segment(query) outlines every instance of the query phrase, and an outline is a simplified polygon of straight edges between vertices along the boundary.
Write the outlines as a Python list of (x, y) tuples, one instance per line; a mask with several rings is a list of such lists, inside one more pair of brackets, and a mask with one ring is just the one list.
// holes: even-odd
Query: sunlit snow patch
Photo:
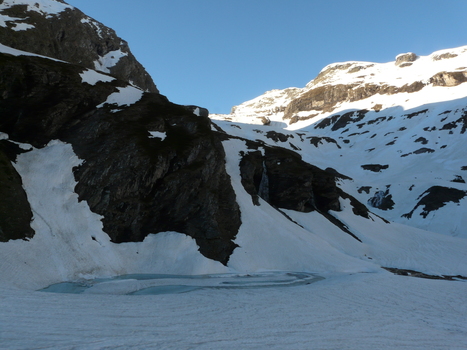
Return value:
[(135, 274), (119, 276), (108, 279), (85, 280), (76, 282), (66, 282), (54, 284), (40, 291), (47, 292), (81, 294), (79, 293), (94, 294), (114, 294), (137, 295), (150, 295), (184, 293), (195, 290), (204, 289), (239, 289), (258, 288), (281, 287), (289, 287), (303, 285), (322, 280), (324, 278), (314, 274), (303, 272), (262, 272), (264, 273), (244, 274), (222, 274), (200, 275), (175, 275), (153, 274)]

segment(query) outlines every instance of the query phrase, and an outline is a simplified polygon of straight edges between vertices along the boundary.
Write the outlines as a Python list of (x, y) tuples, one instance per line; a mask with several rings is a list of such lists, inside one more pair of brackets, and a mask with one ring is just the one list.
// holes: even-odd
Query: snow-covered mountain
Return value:
[[(466, 48), (449, 50), (426, 57), (404, 54), (395, 63), (375, 64), (353, 62), (330, 65), (303, 89), (276, 90), (235, 108), (232, 116), (206, 116), (199, 107), (174, 105), (156, 91), (135, 82), (145, 81), (147, 72), (134, 70), (128, 76), (114, 73), (112, 66), (136, 67), (137, 63), (121, 61), (130, 55), (113, 32), (60, 0), (4, 0), (0, 5), (0, 89), (0, 155), (1, 165), (0, 268), (2, 285), (38, 288), (57, 282), (130, 273), (249, 273), (267, 270), (307, 271), (315, 273), (380, 271), (382, 267), (448, 276), (467, 275), (465, 218), (466, 186), (463, 177), (467, 164), (463, 151), (465, 144), (466, 91), (464, 87)], [(118, 46), (88, 51), (89, 63), (60, 55), (35, 51), (35, 45), (15, 38), (14, 32), (29, 38), (45, 33), (64, 34), (70, 20), (100, 47), (109, 34)], [(95, 63), (120, 49), (116, 65)], [(58, 46), (52, 37), (50, 47)]]
[[(380, 110), (403, 103), (403, 108), (410, 108), (412, 104), (416, 106), (423, 102), (430, 94), (429, 87), (442, 86), (450, 87), (459, 85), (467, 80), (467, 68), (465, 62), (467, 46), (454, 49), (441, 50), (425, 57), (420, 57), (413, 53), (399, 54), (394, 62), (382, 63), (358, 62), (345, 62), (331, 64), (322, 69), (318, 76), (312, 80), (303, 88), (289, 88), (282, 90), (271, 90), (258, 97), (233, 107), (230, 115), (212, 115), (213, 118), (251, 124), (268, 124), (268, 121), (290, 125), (299, 123), (288, 129), (296, 129), (327, 116), (331, 113), (346, 108), (346, 103), (362, 101), (356, 108), (364, 105), (366, 109)], [(437, 97), (432, 102), (445, 101), (452, 92), (445, 88), (445, 95)], [(422, 94), (413, 93), (424, 90)], [(384, 95), (388, 100), (386, 105)]]
[[(231, 115), (212, 115), (213, 120), (231, 133), (276, 146), (284, 147), (299, 153), (303, 159), (324, 169), (329, 168), (347, 176), (340, 179), (340, 186), (369, 207), (371, 211), (388, 220), (447, 235), (467, 237), (466, 201), (467, 187), (464, 179), (467, 175), (467, 159), (463, 151), (466, 141), (467, 89), (465, 83), (467, 79), (467, 46), (436, 52), (424, 58), (411, 53), (399, 55), (395, 62), (384, 63), (350, 62), (329, 65), (303, 89), (274, 90), (234, 108)], [(259, 125), (267, 117), (271, 122), (268, 126)]]

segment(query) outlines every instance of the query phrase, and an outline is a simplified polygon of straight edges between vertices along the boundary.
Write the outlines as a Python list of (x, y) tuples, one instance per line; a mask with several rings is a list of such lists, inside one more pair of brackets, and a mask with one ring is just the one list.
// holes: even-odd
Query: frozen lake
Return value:
[[(467, 282), (432, 280), (393, 275), (383, 271), (379, 273), (328, 276), (316, 283), (298, 285), (293, 283), (316, 281), (313, 276), (295, 276), (286, 274), (241, 276), (216, 276), (189, 278), (174, 276), (159, 279), (149, 275), (135, 275), (98, 283), (78, 294), (43, 292), (0, 288), (0, 342), (2, 349), (57, 349), (61, 350), (148, 349), (336, 349), (351, 350), (398, 349), (435, 350), (440, 349), (467, 350)], [(173, 285), (192, 285), (203, 282), (205, 286), (187, 293), (132, 296), (134, 295), (89, 294), (93, 288), (113, 285), (137, 283), (164, 281)], [(245, 287), (251, 283), (242, 283), (232, 288), (220, 288), (216, 285), (231, 286), (230, 281), (251, 281), (255, 287)], [(145, 281), (134, 277), (149, 277)]]
[(262, 272), (264, 273), (244, 274), (220, 274), (198, 275), (178, 275), (156, 274), (131, 274), (102, 279), (84, 280), (54, 284), (40, 291), (46, 292), (79, 294), (83, 293), (90, 294), (144, 295), (151, 295), (184, 293), (202, 289), (234, 289), (290, 287), (304, 285), (322, 280), (324, 278), (314, 274), (305, 272)]

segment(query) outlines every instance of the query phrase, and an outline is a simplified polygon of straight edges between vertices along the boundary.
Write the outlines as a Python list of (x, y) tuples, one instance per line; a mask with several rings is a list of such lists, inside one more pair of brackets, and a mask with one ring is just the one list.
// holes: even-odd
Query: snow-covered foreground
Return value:
[(0, 290), (0, 338), (3, 349), (270, 349), (467, 349), (467, 283), (423, 279), (393, 275), (383, 271), (378, 273), (327, 276), (324, 280), (307, 285), (285, 288), (237, 289), (208, 289), (179, 294), (135, 296), (74, 294), (60, 294), (11, 289)]

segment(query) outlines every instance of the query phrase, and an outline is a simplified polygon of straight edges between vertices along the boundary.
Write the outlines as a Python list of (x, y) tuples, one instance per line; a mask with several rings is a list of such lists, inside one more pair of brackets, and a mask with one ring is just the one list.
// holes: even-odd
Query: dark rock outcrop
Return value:
[(451, 182), (462, 183), (466, 183), (464, 179), (461, 177), (463, 176), (457, 175), (456, 174), (453, 180), (451, 180)]
[(442, 207), (449, 202), (457, 203), (467, 195), (467, 191), (460, 190), (455, 188), (450, 188), (442, 186), (432, 186), (418, 197), (419, 201), (418, 202), (411, 212), (402, 215), (402, 216), (410, 219), (415, 211), (419, 206), (423, 206), (423, 211), (419, 214), (424, 218), (426, 218), (430, 212), (437, 210)]
[(467, 131), (467, 111), (464, 111), (461, 117), (454, 121), (443, 125), (443, 127), (439, 130), (448, 130), (455, 129), (460, 125), (462, 126), (461, 129), (460, 133), (463, 134)]
[(14, 239), (22, 239), (33, 238), (34, 232), (29, 223), (32, 221), (32, 212), (25, 192), (22, 186), (22, 179), (13, 166), (11, 162), (15, 159), (17, 154), (22, 152), (18, 146), (6, 140), (1, 140), (0, 143), (0, 242), (5, 242)]
[(392, 195), (389, 192), (389, 188), (387, 188), (386, 191), (378, 191), (368, 200), (368, 204), (372, 207), (377, 208), (383, 210), (392, 210), (394, 207), (395, 203), (392, 199)]
[(374, 172), (380, 172), (383, 170), (387, 169), (389, 166), (390, 165), (372, 164), (367, 164), (365, 165), (361, 165), (361, 168), (365, 169), (363, 170), (368, 170)]
[(285, 142), (287, 141), (289, 137), (293, 138), (293, 135), (287, 135), (279, 132), (273, 131), (269, 131), (266, 133), (266, 137), (273, 140), (275, 142)]
[(442, 60), (445, 59), (453, 58), (458, 56), (457, 54), (449, 52), (447, 52), (445, 53), (433, 56), (433, 60), (436, 61)]
[(249, 152), (243, 156), (240, 165), (242, 183), (247, 192), (252, 196), (254, 203), (258, 204), (257, 196), (259, 196), (274, 207), (294, 210), (302, 212), (309, 212), (315, 210), (326, 212), (330, 210), (340, 211), (339, 195), (334, 175), (302, 161), (300, 156), (295, 152), (280, 148), (264, 146), (264, 157), (260, 151)]
[(341, 148), (337, 142), (337, 141), (332, 138), (328, 137), (321, 137), (315, 136), (311, 136), (306, 138), (310, 140), (310, 144), (315, 145), (313, 146), (318, 147), (318, 145), (324, 141), (328, 143), (333, 143), (337, 146), (336, 147), (340, 149)]
[(250, 194), (255, 205), (260, 205), (258, 198), (261, 198), (277, 209), (283, 208), (303, 212), (317, 211), (332, 223), (357, 240), (361, 241), (346, 225), (330, 213), (330, 211), (341, 211), (339, 198), (349, 199), (354, 214), (369, 219), (369, 211), (362, 203), (346, 193), (336, 185), (336, 178), (349, 178), (346, 176), (338, 173), (332, 168), (324, 170), (303, 161), (299, 155), (292, 151), (277, 147), (270, 147), (250, 142), (250, 148), (257, 149), (261, 146), (264, 150), (264, 155), (260, 150), (251, 151), (243, 155), (240, 164), (242, 183), (246, 191)]
[(27, 11), (27, 5), (15, 5), (10, 8), (5, 9), (1, 12), (8, 16), (21, 19), (21, 23), (30, 24), (32, 28), (18, 31), (11, 29), (12, 23), (4, 27), (0, 26), (0, 43), (21, 50), (38, 54), (58, 59), (92, 69), (96, 69), (96, 62), (104, 67), (107, 61), (111, 66), (104, 70), (117, 78), (127, 82), (131, 82), (144, 90), (158, 92), (153, 80), (132, 54), (127, 43), (116, 35), (115, 31), (87, 16), (76, 8), (68, 8), (57, 14), (47, 15), (38, 11)]
[(209, 112), (208, 109), (193, 105), (189, 105), (185, 106), (188, 110), (198, 116), (204, 117), (208, 117), (209, 116)]
[[(97, 106), (106, 101), (108, 95), (127, 85), (124, 81), (114, 80), (109, 83), (98, 82), (95, 86), (83, 83), (79, 74), (83, 71), (82, 67), (37, 57), (0, 54), (0, 90), (5, 92), (0, 100), (0, 131), (9, 134), (9, 140), (31, 144), (39, 149), (53, 139), (58, 139), (71, 144), (78, 157), (84, 160), (82, 165), (73, 170), (78, 183), (75, 189), (81, 200), (86, 200), (92, 211), (103, 216), (104, 230), (114, 242), (142, 241), (148, 234), (166, 231), (176, 231), (192, 236), (198, 244), (202, 254), (225, 264), (236, 245), (233, 241), (240, 225), (240, 213), (229, 177), (225, 170), (225, 154), (221, 143), (216, 133), (211, 131), (211, 123), (207, 117), (193, 115), (186, 107), (172, 104), (163, 96), (156, 93), (145, 93), (140, 101), (117, 112), (112, 105)], [(19, 189), (20, 180), (14, 177), (6, 159), (0, 177), (11, 177), (18, 188), (18, 194), (11, 192), (11, 203), (25, 195)], [(165, 140), (150, 137), (149, 131), (165, 132)], [(19, 221), (29, 224), (30, 216)]]

